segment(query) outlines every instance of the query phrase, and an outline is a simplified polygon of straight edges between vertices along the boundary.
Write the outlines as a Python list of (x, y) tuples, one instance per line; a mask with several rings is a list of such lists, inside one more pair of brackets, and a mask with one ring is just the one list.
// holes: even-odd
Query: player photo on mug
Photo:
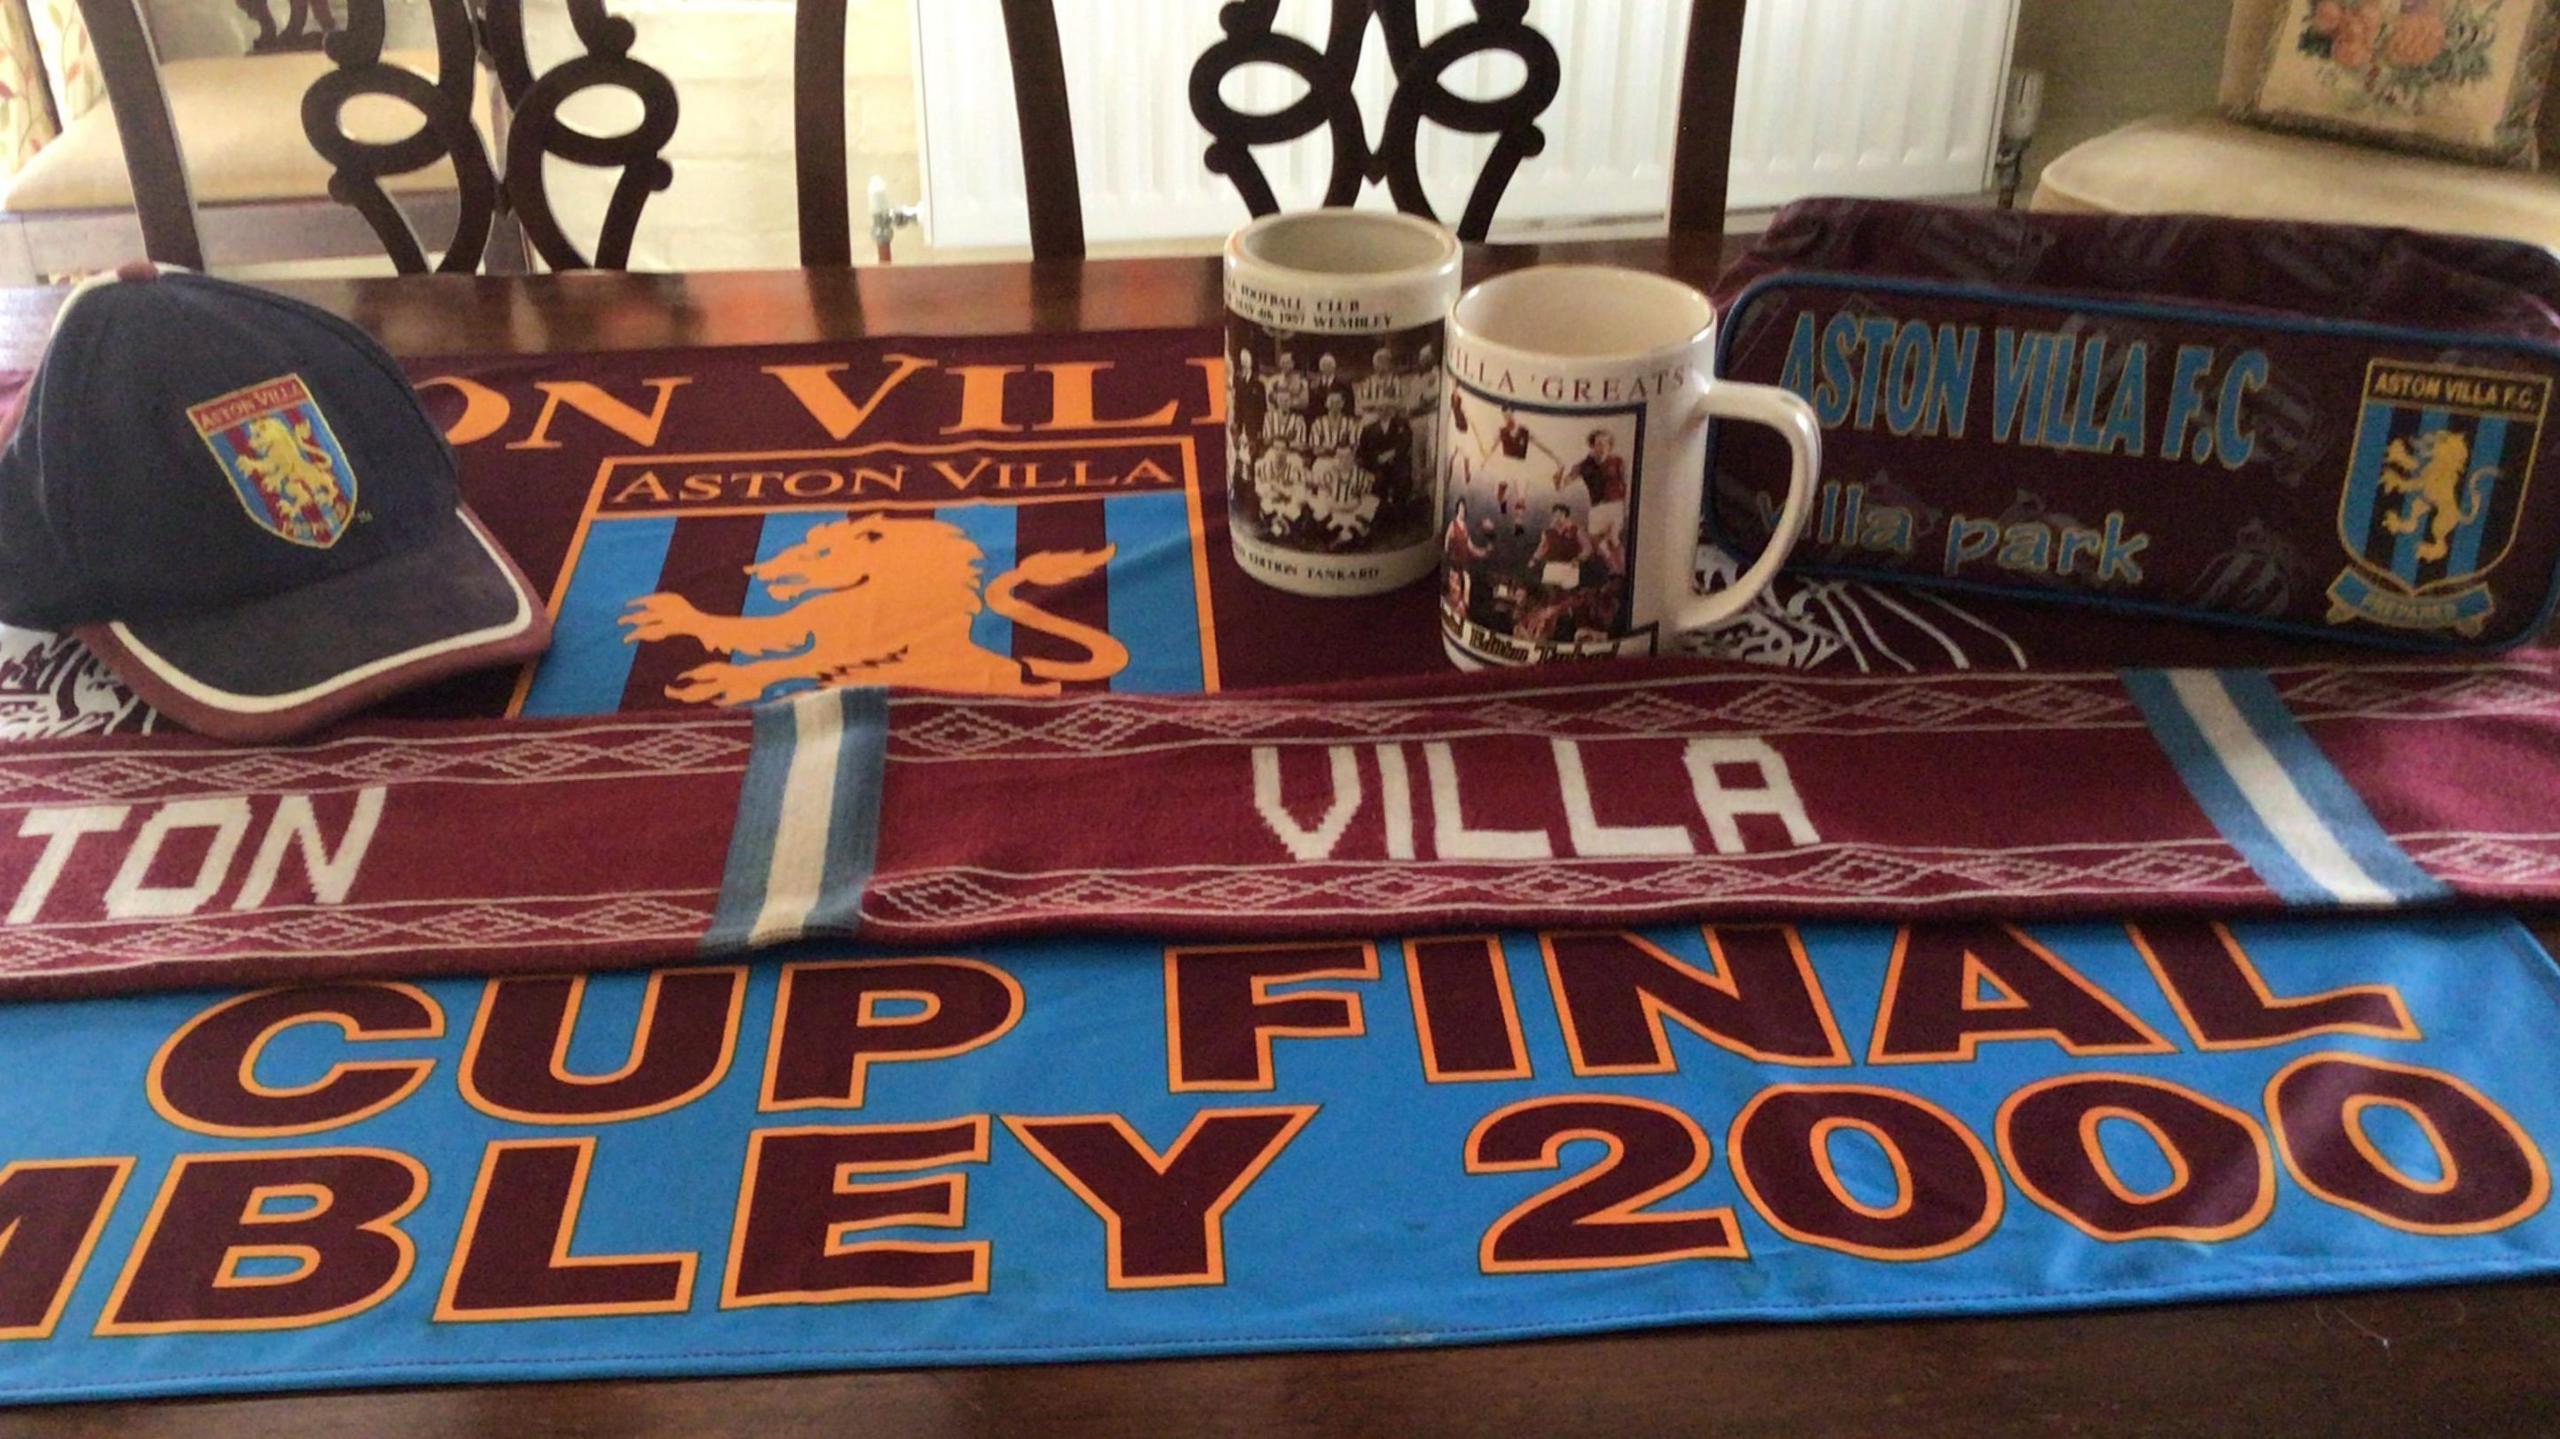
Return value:
[(1267, 584), (1321, 597), (1372, 594), (1401, 587), (1427, 575), (1438, 557), (1432, 538), (1444, 315), (1457, 287), (1459, 249), (1453, 235), (1430, 221), (1399, 215), (1331, 210), (1265, 218), (1238, 230), (1226, 249), (1230, 541), (1241, 569)]
[(1470, 651), (1507, 651), (1507, 642), (1544, 645), (1543, 658), (1646, 652), (1634, 644), (1634, 591), (1629, 581), (1631, 481), (1627, 457), (1641, 451), (1642, 415), (1633, 411), (1605, 416), (1526, 412), (1461, 384), (1449, 397), (1444, 547), (1444, 635), (1453, 631)]
[[(1819, 468), (1819, 425), (1811, 407), (1786, 390), (1713, 378), (1715, 310), (1707, 297), (1680, 281), (1642, 272), (1597, 266), (1546, 266), (1497, 277), (1466, 292), (1447, 324), (1449, 387), (1439, 413), (1441, 624), (1445, 652), (1462, 668), (1672, 652), (1681, 636), (1730, 619), (1750, 603), (1781, 567), (1803, 525)], [(1768, 425), (1788, 441), (1788, 491), (1767, 547), (1731, 584), (1703, 596), (1694, 587), (1703, 503), (1706, 425), (1714, 417)]]

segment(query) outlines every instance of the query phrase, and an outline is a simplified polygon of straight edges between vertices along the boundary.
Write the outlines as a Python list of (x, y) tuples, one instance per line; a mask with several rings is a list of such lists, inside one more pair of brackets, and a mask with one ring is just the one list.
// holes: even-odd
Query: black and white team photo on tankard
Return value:
[(1230, 332), (1243, 338), (1230, 355), (1232, 404), (1229, 418), (1230, 514), (1258, 540), (1300, 551), (1351, 553), (1391, 550), (1419, 542), (1428, 534), (1441, 377), (1437, 326), (1373, 336), (1292, 333), (1237, 322)]

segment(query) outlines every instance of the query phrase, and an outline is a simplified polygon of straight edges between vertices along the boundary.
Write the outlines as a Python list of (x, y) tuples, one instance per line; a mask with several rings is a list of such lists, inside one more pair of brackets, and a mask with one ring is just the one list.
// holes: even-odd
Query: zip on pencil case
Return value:
[[(2530, 245), (2398, 230), (2186, 216), (2058, 216), (1879, 201), (1815, 200), (1788, 207), (1720, 285), (1719, 375), (1789, 387), (1813, 404), (1824, 426), (1823, 478), (1792, 568), (2179, 616), (2401, 649), (2505, 648), (2543, 628), (2560, 593), (2560, 420), (2560, 258)], [(1708, 540), (1747, 556), (1766, 543), (1788, 469), (1774, 442), (1747, 426), (1719, 425), (1709, 452)]]

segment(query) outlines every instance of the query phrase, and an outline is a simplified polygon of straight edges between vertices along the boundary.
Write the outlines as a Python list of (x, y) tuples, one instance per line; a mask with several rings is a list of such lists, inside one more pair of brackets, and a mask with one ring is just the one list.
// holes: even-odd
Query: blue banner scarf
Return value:
[(679, 1375), (1454, 1343), (1705, 1321), (2029, 1310), (2492, 1278), (2560, 1269), (2545, 1154), (2560, 1137), (2560, 1070), (2534, 1062), (2560, 1018), (2560, 974), (2513, 921), (2457, 916), (2424, 920), (1956, 928), (1746, 927), (1201, 947), (1047, 941), (930, 958), (811, 948), (753, 965), (605, 975), (178, 994), (0, 1009), (15, 1081), (0, 1092), (0, 1399), (18, 1401), (530, 1378)]

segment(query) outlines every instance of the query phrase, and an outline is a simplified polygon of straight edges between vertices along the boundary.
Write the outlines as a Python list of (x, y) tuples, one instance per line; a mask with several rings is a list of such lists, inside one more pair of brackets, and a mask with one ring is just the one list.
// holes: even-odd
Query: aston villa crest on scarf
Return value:
[(520, 688), (518, 712), (550, 716), (681, 705), (744, 705), (812, 688), (873, 684), (1010, 696), (1093, 689), (1187, 692), (1215, 687), (1197, 461), (1191, 438), (1176, 432), (952, 445), (876, 444), (841, 450), (694, 452), (670, 462), (645, 455), (604, 458), (551, 595), (559, 626), (551, 652)]
[(354, 519), (357, 505), (357, 480), (324, 414), (299, 375), (286, 375), (190, 408), (188, 415), (225, 472), (250, 518), (269, 532), (294, 543), (324, 549), (334, 545)]
[(2375, 359), (2368, 367), (2358, 437), (2339, 512), (2340, 536), (2354, 563), (2329, 588), (2332, 624), (2359, 618), (2393, 628), (2478, 634), (2495, 605), (2487, 579), (2514, 541), (2549, 400), (2550, 381), (2544, 376)]

